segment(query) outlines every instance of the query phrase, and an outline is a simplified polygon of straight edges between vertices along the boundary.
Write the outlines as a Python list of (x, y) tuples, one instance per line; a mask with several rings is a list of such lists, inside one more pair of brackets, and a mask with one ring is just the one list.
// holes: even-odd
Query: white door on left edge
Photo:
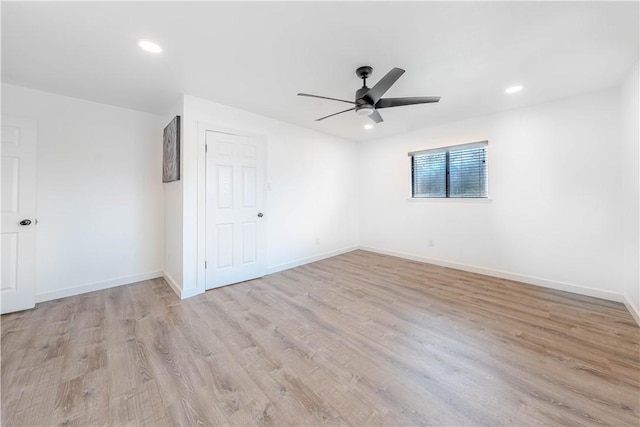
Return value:
[(256, 278), (264, 275), (266, 268), (266, 247), (265, 176), (265, 144), (262, 140), (223, 133), (206, 131), (206, 254), (206, 289), (213, 288)]
[(36, 236), (35, 221), (36, 195), (36, 144), (37, 132), (36, 121), (2, 116), (1, 135), (1, 202), (2, 230), (1, 228), (0, 308), (1, 314), (32, 308), (35, 304), (35, 240)]

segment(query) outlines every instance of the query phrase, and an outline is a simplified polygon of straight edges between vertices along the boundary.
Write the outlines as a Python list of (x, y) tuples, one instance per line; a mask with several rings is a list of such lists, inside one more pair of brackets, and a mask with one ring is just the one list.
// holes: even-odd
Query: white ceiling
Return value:
[[(639, 56), (639, 2), (424, 2), (258, 3), (100, 2), (2, 2), (2, 81), (104, 103), (155, 113), (164, 113), (182, 92), (353, 140), (363, 140), (397, 134), (419, 128), (541, 102), (618, 85)], [(380, 110), (385, 122), (366, 132), (361, 126), (370, 119), (349, 113), (317, 123), (313, 119), (348, 108), (346, 104), (295, 96), (299, 91), (351, 100), (362, 82), (354, 75), (356, 67), (368, 64), (375, 69), (369, 87), (395, 66), (407, 71), (385, 96), (442, 96), (441, 103)], [(165, 51), (157, 57), (139, 50), (137, 41), (143, 38), (158, 42)], [(504, 88), (521, 83), (526, 89), (517, 95), (505, 95)]]

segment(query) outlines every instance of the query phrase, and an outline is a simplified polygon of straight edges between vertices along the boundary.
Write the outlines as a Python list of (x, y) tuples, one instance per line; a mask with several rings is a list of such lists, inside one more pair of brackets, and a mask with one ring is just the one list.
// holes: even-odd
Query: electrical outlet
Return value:
[(428, 246), (430, 247), (434, 247), (435, 245), (434, 240), (428, 240)]
[(321, 239), (317, 238), (316, 238), (315, 242), (316, 240), (316, 245), (319, 245), (320, 244), (320, 240)]

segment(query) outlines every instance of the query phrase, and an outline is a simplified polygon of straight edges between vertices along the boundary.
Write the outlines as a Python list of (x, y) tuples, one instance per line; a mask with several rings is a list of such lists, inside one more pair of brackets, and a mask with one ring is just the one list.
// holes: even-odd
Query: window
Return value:
[(409, 153), (412, 171), (411, 198), (488, 198), (487, 141), (474, 143), (427, 150)]

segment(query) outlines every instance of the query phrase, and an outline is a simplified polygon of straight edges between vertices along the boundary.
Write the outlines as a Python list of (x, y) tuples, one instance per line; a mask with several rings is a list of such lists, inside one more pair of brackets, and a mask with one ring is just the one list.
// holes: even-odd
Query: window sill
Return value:
[(493, 198), (407, 198), (407, 201), (411, 202), (424, 203), (460, 203), (483, 204), (487, 204), (492, 202)]

